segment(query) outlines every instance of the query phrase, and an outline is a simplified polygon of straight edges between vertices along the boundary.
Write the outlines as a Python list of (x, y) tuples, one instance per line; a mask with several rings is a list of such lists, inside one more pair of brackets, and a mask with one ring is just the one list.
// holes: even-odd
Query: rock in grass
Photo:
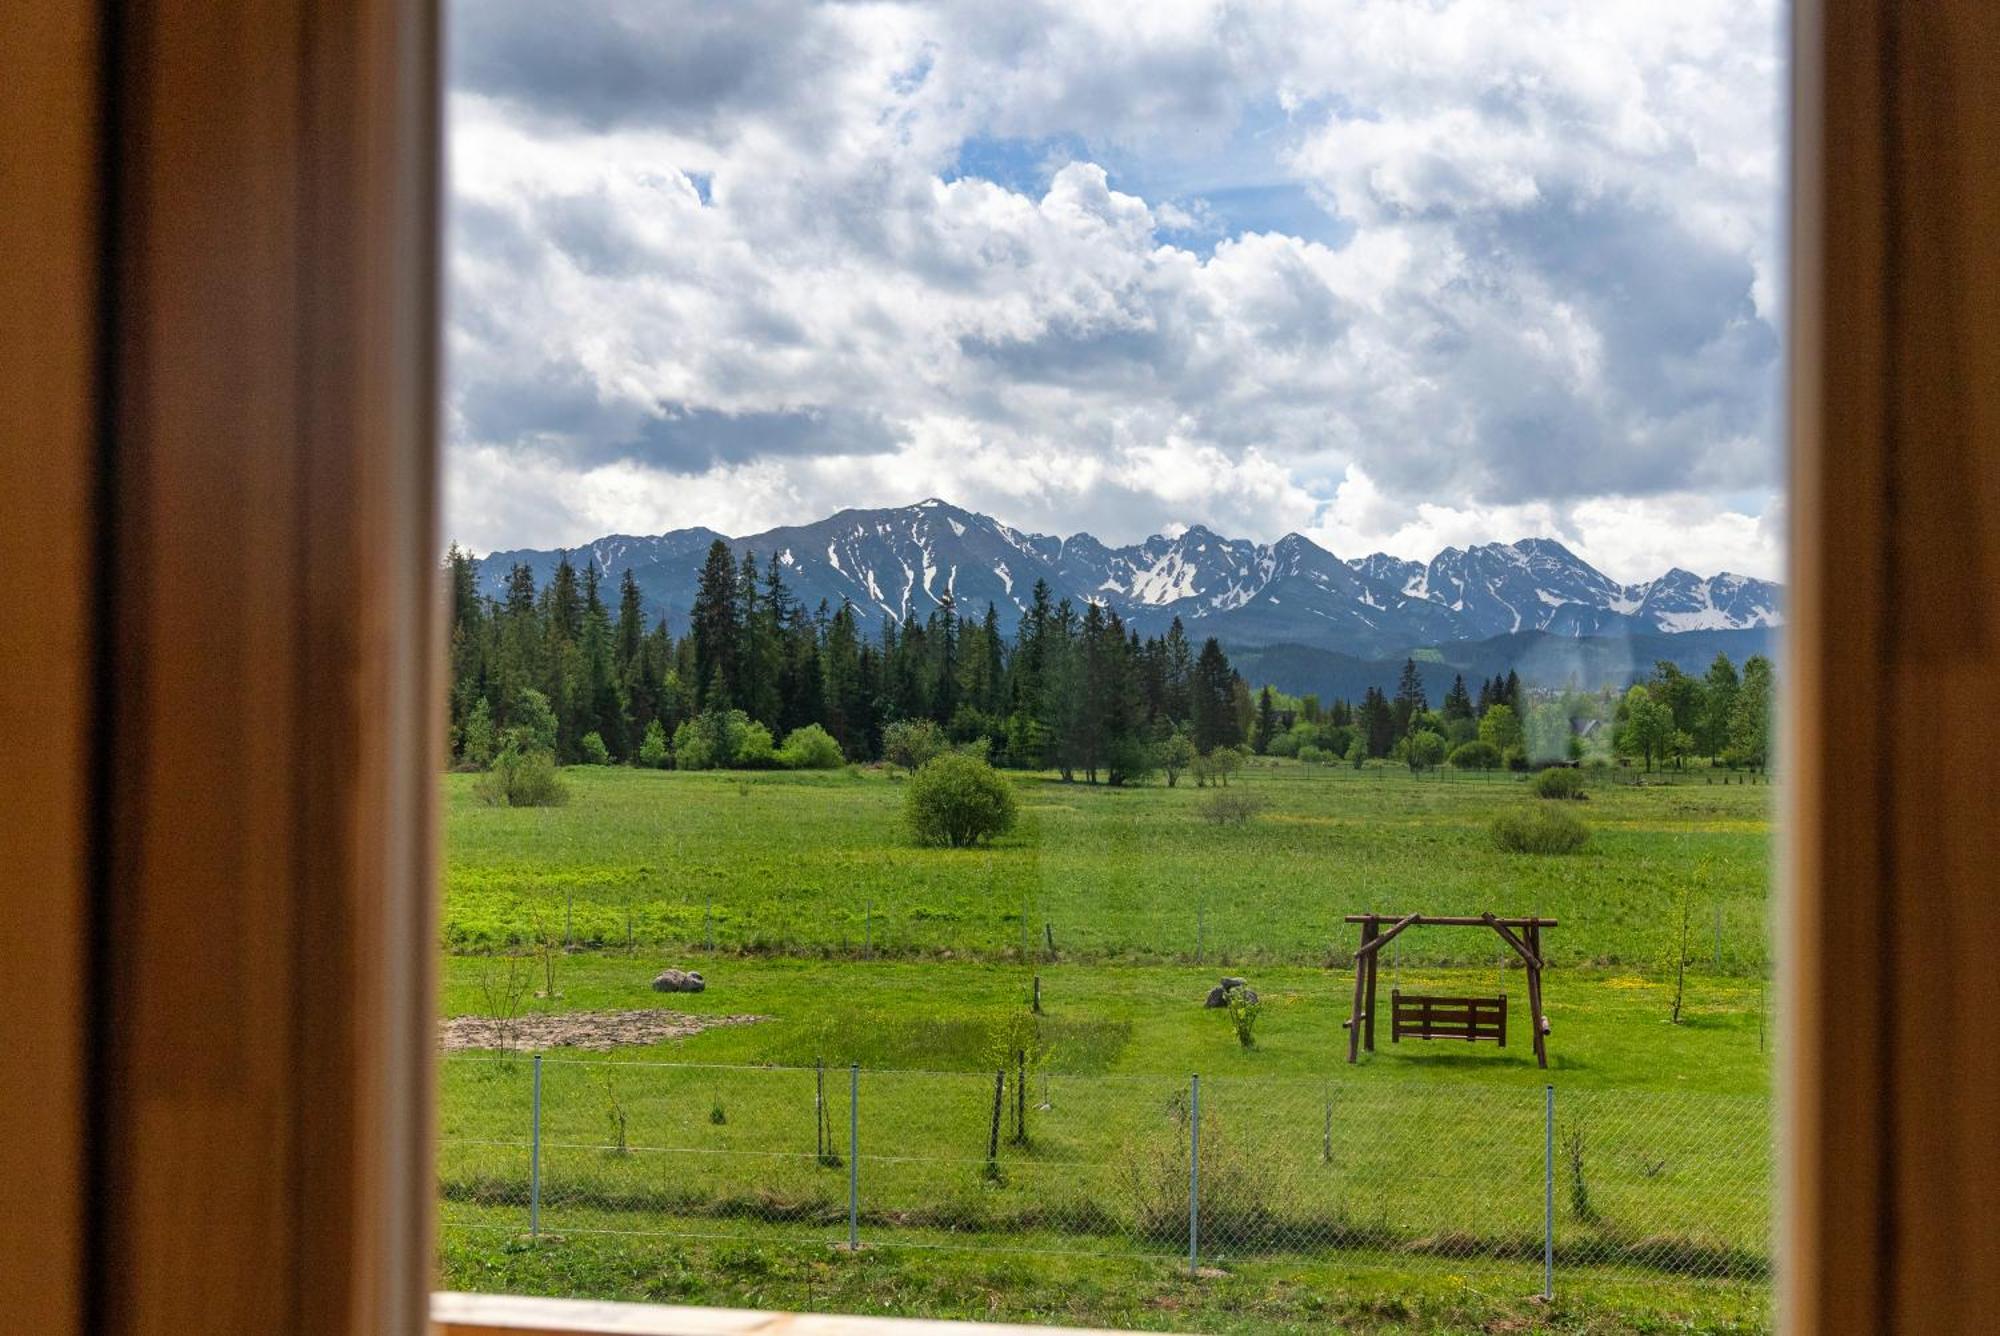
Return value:
[(705, 990), (705, 981), (699, 972), (668, 968), (653, 979), (652, 984), (653, 991), (664, 992), (698, 993)]
[(1258, 996), (1254, 989), (1249, 988), (1245, 979), (1231, 976), (1223, 978), (1209, 993), (1203, 1005), (1208, 1009), (1221, 1009), (1230, 1005), (1232, 992), (1240, 989), (1244, 1001), (1253, 1004), (1258, 1001)]

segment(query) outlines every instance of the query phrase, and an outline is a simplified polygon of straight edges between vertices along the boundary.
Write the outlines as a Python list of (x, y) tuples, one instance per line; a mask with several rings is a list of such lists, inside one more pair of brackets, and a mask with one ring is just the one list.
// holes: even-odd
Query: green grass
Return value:
[[(445, 1062), (441, 1159), (445, 1284), (533, 1293), (1248, 1332), (1347, 1324), (1359, 1330), (1740, 1331), (1767, 1326), (1768, 1078), (1762, 970), (1767, 788), (1592, 786), (1587, 851), (1545, 859), (1497, 854), (1486, 831), (1495, 812), (1529, 801), (1515, 780), (1436, 780), (1283, 766), (1250, 779), (1271, 804), (1243, 831), (1196, 821), (1192, 789), (1117, 792), (1020, 779), (1030, 821), (993, 851), (924, 851), (900, 834), (896, 783), (878, 774), (723, 776), (572, 770), (573, 803), (554, 812), (482, 808), (451, 778), (447, 942), (463, 947), (508, 942), (534, 905), (552, 928), (570, 911), (578, 950), (556, 955), (556, 995), (527, 1005), (557, 1011), (652, 1007), (765, 1017), (761, 1022), (607, 1055), (552, 1054), (543, 1067), (543, 1240), (525, 1245), (529, 1060), (475, 1054)], [(1389, 1044), (1353, 1067), (1344, 1062), (1351, 933), (1338, 916), (1354, 909), (1549, 912), (1551, 1070), (1538, 1070), (1526, 1041), (1523, 978), (1481, 929), (1414, 929), (1385, 967), (1385, 989), (1509, 994), (1514, 1045)], [(1725, 954), (1690, 978), (1686, 1024), (1671, 1025), (1659, 970), (1673, 886), (1695, 875), (1725, 913)], [(1031, 1076), (1028, 1136), (986, 1164), (994, 1063), (1040, 975), (1048, 1062)], [(1539, 1304), (1544, 1083), (1556, 1085), (1559, 1134), (1582, 1130), (1586, 1188), (1580, 1199), (1561, 1165), (1556, 1304)], [(1191, 1281), (1168, 1258), (1185, 1249), (1188, 1077), (1202, 1074), (1205, 1259), (1225, 1274)], [(1264, 994), (1255, 1049), (1239, 1046), (1226, 1014), (1199, 1005), (1226, 960)], [(466, 952), (447, 957), (445, 1013), (487, 1010), (502, 960)], [(861, 1256), (846, 1256), (848, 1062), (861, 1063)], [(648, 981), (665, 964), (702, 968), (708, 992), (662, 999)], [(813, 1063), (823, 1061), (833, 1143), (818, 1142)], [(1034, 933), (1043, 921), (1055, 924), (1059, 960)], [(711, 904), (718, 949), (701, 948)]]
[[(1021, 959), (1045, 956), (1051, 936), (1062, 958), (1315, 963), (1344, 959), (1353, 938), (1340, 916), (1357, 911), (1544, 913), (1564, 920), (1546, 944), (1556, 965), (1647, 963), (1658, 956), (1666, 907), (1683, 880), (1696, 877), (1706, 949), (1720, 909), (1725, 971), (1760, 973), (1765, 965), (1770, 788), (1692, 783), (1640, 788), (1595, 781), (1589, 802), (1566, 806), (1593, 829), (1586, 850), (1558, 857), (1499, 853), (1489, 835), (1494, 815), (1529, 801), (1527, 783), (1511, 776), (1436, 776), (1267, 762), (1236, 781), (1269, 799), (1265, 812), (1241, 828), (1201, 822), (1192, 787), (1111, 790), (1022, 775), (1022, 827), (990, 850), (920, 849), (901, 830), (899, 782), (880, 771), (730, 775), (572, 768), (572, 802), (558, 809), (489, 808), (475, 798), (472, 775), (447, 777), (449, 849), (444, 925), (448, 950), (485, 950), (530, 940), (535, 912), (585, 944), (695, 945), (746, 953)], [(1468, 966), (1492, 960), (1491, 935), (1423, 931), (1405, 939), (1405, 960)]]

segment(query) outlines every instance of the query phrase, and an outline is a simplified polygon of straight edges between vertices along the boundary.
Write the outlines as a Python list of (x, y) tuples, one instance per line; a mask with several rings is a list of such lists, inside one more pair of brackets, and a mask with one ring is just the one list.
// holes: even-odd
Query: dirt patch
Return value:
[(749, 1024), (766, 1018), (755, 1015), (698, 1015), (665, 1010), (620, 1011), (525, 1015), (508, 1021), (486, 1016), (457, 1016), (440, 1023), (440, 1045), (445, 1052), (473, 1049), (507, 1049), (526, 1051), (563, 1047), (603, 1051), (623, 1046), (643, 1045), (689, 1037), (711, 1028)]

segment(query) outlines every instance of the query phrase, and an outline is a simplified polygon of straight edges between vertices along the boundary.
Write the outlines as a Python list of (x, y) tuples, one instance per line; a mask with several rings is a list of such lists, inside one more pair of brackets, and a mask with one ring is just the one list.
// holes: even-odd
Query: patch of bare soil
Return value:
[(440, 1023), (440, 1046), (446, 1053), (469, 1049), (506, 1049), (525, 1051), (559, 1047), (604, 1051), (623, 1046), (642, 1045), (689, 1037), (709, 1028), (747, 1024), (765, 1019), (756, 1015), (697, 1015), (666, 1010), (621, 1011), (523, 1015), (509, 1020), (486, 1016), (459, 1016)]

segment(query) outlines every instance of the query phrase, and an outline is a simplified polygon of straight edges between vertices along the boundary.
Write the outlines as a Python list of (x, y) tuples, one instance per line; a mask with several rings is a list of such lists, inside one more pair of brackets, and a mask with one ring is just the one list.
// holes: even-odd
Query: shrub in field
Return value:
[(1468, 770), (1494, 770), (1501, 764), (1501, 756), (1498, 750), (1489, 743), (1481, 741), (1470, 741), (1459, 746), (1450, 753), (1447, 763), (1455, 769)]
[(610, 764), (611, 758), (607, 747), (600, 733), (593, 731), (584, 735), (580, 742), (579, 749), (582, 763), (601, 766)]
[[(1200, 1130), (1198, 1203), (1201, 1239), (1218, 1247), (1250, 1247), (1269, 1240), (1275, 1224), (1272, 1200), (1276, 1186), (1270, 1162), (1245, 1152), (1231, 1137), (1219, 1116), (1212, 1109), (1203, 1111)], [(1190, 1172), (1189, 1115), (1184, 1096), (1177, 1099), (1168, 1113), (1172, 1125), (1155, 1135), (1128, 1140), (1120, 1170), (1134, 1208), (1136, 1232), (1143, 1240), (1185, 1246), (1189, 1221)]]
[(709, 710), (677, 726), (673, 747), (675, 768), (683, 770), (700, 770), (724, 768), (762, 768), (774, 764), (775, 752), (770, 731), (762, 724), (751, 721), (743, 710)]
[(1297, 758), (1301, 763), (1309, 768), (1314, 765), (1322, 763), (1327, 759), (1326, 755), (1318, 745), (1308, 743), (1299, 747), (1297, 754)]
[(768, 768), (778, 763), (773, 736), (768, 727), (760, 722), (750, 722), (745, 726), (737, 740), (731, 764), (738, 768)]
[(808, 770), (839, 769), (845, 762), (845, 758), (836, 740), (819, 724), (810, 724), (788, 733), (779, 754), (780, 763), (787, 768)]
[(895, 721), (883, 730), (883, 758), (891, 764), (915, 771), (946, 750), (948, 740), (933, 721), (926, 719)]
[(1243, 769), (1247, 759), (1246, 750), (1237, 747), (1217, 746), (1207, 753), (1196, 757), (1191, 767), (1198, 787), (1227, 786), (1230, 777)]
[(649, 723), (637, 757), (638, 765), (647, 768), (666, 768), (670, 760), (664, 730), (659, 720), (655, 719)]
[(1556, 767), (1540, 771), (1533, 782), (1533, 791), (1537, 797), (1555, 800), (1587, 800), (1583, 776), (1579, 770), (1566, 767)]
[(1420, 729), (1410, 733), (1396, 745), (1395, 755), (1405, 763), (1413, 774), (1425, 769), (1433, 768), (1442, 763), (1446, 754), (1446, 740), (1439, 734), (1428, 729)]
[(1262, 1005), (1247, 988), (1235, 988), (1228, 991), (1228, 1008), (1232, 1026), (1242, 1048), (1255, 1048), (1254, 1030)]
[(464, 763), (483, 770), (492, 763), (498, 746), (497, 734), (488, 702), (482, 696), (467, 715), (460, 737), (460, 757)]
[(551, 752), (540, 750), (524, 752), (510, 743), (495, 758), (492, 768), (480, 776), (475, 785), (476, 795), (489, 805), (519, 807), (560, 806), (568, 801), (568, 786), (562, 781)]
[(1191, 740), (1185, 732), (1177, 731), (1156, 744), (1156, 760), (1169, 788), (1176, 786), (1179, 776), (1193, 765), (1197, 758), (1197, 753)]
[(558, 721), (547, 696), (533, 688), (523, 688), (515, 699), (503, 744), (510, 743), (523, 752), (545, 751), (553, 754), (557, 747)]
[(931, 758), (915, 771), (904, 793), (905, 819), (919, 843), (960, 848), (970, 847), (1011, 830), (1018, 816), (1018, 803), (1011, 785), (981, 759), (959, 753), (944, 753)]
[(1264, 800), (1261, 795), (1234, 790), (1217, 789), (1209, 792), (1195, 802), (1196, 814), (1203, 820), (1214, 825), (1232, 824), (1244, 825), (1264, 807)]
[(1582, 822), (1568, 812), (1549, 804), (1538, 803), (1502, 813), (1493, 820), (1491, 831), (1494, 843), (1502, 852), (1534, 854), (1561, 854), (1577, 851), (1589, 840), (1589, 830)]

